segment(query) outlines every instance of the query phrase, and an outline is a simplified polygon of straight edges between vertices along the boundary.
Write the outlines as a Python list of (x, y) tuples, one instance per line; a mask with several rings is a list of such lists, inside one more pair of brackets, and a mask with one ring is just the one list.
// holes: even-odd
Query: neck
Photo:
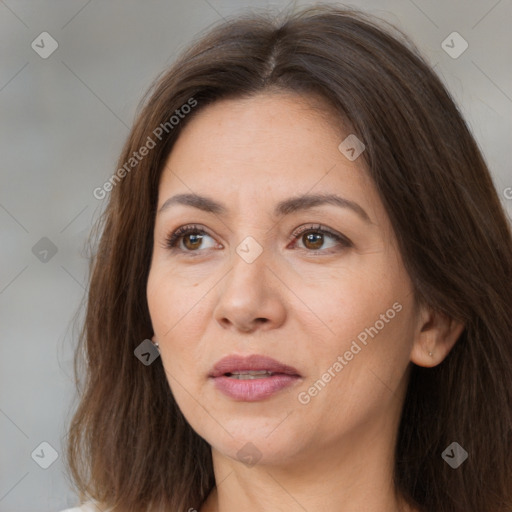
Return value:
[(321, 510), (325, 512), (350, 512), (363, 510), (367, 512), (413, 512), (396, 493), (393, 483), (393, 464), (394, 440), (382, 435), (382, 423), (370, 422), (355, 434), (345, 437), (342, 447), (339, 441), (334, 445), (325, 444), (323, 448), (296, 456), (286, 464), (259, 463), (250, 467), (212, 450), (215, 477), (217, 484), (203, 506), (200, 512), (228, 512), (234, 510), (243, 510), (248, 512), (281, 511), (291, 512), (309, 510)]

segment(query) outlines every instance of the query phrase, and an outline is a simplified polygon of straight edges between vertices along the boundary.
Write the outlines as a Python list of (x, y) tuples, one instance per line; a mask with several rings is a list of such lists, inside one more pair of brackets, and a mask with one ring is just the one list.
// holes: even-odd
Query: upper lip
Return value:
[(232, 372), (255, 371), (268, 371), (273, 373), (277, 373), (300, 376), (299, 372), (293, 367), (279, 362), (279, 361), (263, 355), (254, 354), (249, 356), (233, 355), (227, 356), (219, 360), (213, 367), (209, 375), (211, 377), (218, 377)]

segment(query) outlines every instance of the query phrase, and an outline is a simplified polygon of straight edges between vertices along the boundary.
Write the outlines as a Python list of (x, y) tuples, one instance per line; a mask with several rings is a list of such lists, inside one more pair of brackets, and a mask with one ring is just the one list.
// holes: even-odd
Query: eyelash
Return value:
[[(179, 228), (167, 236), (165, 242), (165, 248), (175, 251), (181, 251), (189, 254), (195, 256), (201, 251), (199, 250), (195, 251), (185, 250), (176, 247), (176, 243), (183, 237), (188, 234), (198, 234), (210, 236), (212, 238), (210, 234), (203, 229), (195, 225), (187, 225)], [(299, 229), (290, 235), (290, 240), (297, 240), (307, 232), (318, 233), (329, 236), (345, 248), (352, 247), (353, 245), (349, 239), (319, 225), (311, 225)], [(301, 249), (310, 254), (331, 254), (333, 247), (328, 250), (316, 250)]]

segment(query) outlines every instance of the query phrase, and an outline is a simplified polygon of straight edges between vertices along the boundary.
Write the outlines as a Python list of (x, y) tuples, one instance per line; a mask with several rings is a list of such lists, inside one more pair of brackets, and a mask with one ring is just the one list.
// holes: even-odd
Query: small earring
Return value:
[(431, 356), (432, 358), (433, 354), (431, 351), (430, 351), (428, 352), (429, 356)]
[(153, 342), (154, 346), (158, 348), (159, 347), (159, 343), (157, 342)]

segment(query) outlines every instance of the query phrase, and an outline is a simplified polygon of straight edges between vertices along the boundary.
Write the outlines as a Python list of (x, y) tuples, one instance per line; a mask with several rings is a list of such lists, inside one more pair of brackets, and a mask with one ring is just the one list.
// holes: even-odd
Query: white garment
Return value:
[(62, 512), (109, 512), (110, 509), (107, 510), (101, 509), (94, 504), (94, 502), (90, 501), (86, 503), (81, 505), (81, 506), (61, 511)]

